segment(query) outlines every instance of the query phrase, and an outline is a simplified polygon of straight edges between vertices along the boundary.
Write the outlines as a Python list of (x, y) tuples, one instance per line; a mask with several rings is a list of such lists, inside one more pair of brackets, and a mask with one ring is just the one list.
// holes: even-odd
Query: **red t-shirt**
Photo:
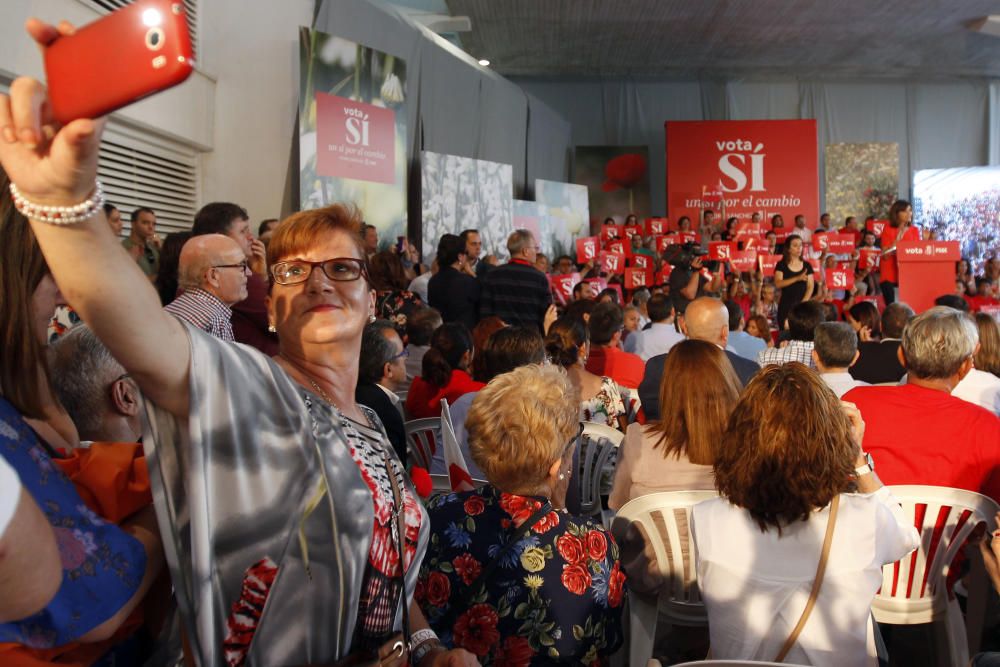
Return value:
[(405, 403), (408, 419), (414, 419), (440, 416), (441, 412), (440, 400), (444, 398), (450, 406), (464, 394), (477, 391), (486, 385), (473, 380), (467, 372), (457, 369), (452, 371), (448, 384), (444, 388), (439, 388), (426, 381), (421, 377), (414, 378)]
[(972, 311), (977, 313), (983, 306), (1000, 305), (1000, 301), (990, 296), (982, 296), (977, 295), (973, 296), (965, 296), (966, 300), (969, 304)]
[(627, 353), (617, 348), (610, 348), (593, 346), (586, 363), (586, 370), (596, 375), (609, 377), (617, 383), (627, 388), (638, 389), (643, 377), (646, 365), (638, 355)]
[[(897, 251), (887, 255), (882, 255), (880, 263), (880, 270), (881, 280), (885, 282), (898, 283)], [(885, 249), (896, 242), (899, 228), (886, 225), (881, 236), (881, 248)], [(913, 226), (909, 226), (904, 233), (901, 240), (920, 240), (920, 232), (919, 228)]]
[(855, 403), (860, 410), (866, 425), (863, 449), (872, 455), (877, 476), (887, 485), (913, 484), (950, 487), (978, 492), (1000, 501), (1000, 419), (987, 410), (937, 390), (907, 384), (900, 386), (876, 386), (855, 388), (843, 396), (843, 400)]

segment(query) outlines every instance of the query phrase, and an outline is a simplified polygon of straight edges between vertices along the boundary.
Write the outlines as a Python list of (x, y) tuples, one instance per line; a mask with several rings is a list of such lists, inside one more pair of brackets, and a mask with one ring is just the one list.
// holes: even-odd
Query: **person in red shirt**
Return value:
[(909, 202), (904, 200), (897, 200), (889, 210), (889, 225), (884, 228), (881, 237), (882, 256), (880, 265), (881, 277), (881, 288), (886, 306), (893, 303), (895, 299), (895, 289), (898, 285), (898, 269), (896, 251), (896, 245), (899, 241), (920, 240), (921, 236), (919, 228), (912, 226), (913, 211)]
[(880, 478), (888, 485), (912, 484), (950, 487), (974, 491), (1000, 501), (1000, 419), (986, 409), (952, 396), (951, 392), (973, 366), (973, 357), (978, 341), (977, 329), (967, 315), (952, 308), (936, 306), (912, 320), (904, 331), (898, 358), (908, 372), (907, 384), (897, 386), (856, 387), (843, 396), (843, 400), (856, 404), (866, 424), (863, 449), (871, 455)]
[(987, 278), (983, 277), (975, 278), (976, 290), (975, 295), (965, 297), (970, 306), (972, 312), (979, 312), (983, 306), (1000, 305), (1000, 301), (993, 296), (993, 289), (992, 282)]
[(622, 310), (616, 303), (600, 303), (593, 309), (588, 322), (592, 347), (585, 367), (587, 371), (599, 376), (608, 377), (626, 388), (637, 389), (642, 380), (645, 368), (643, 360), (637, 355), (625, 352), (620, 348), (624, 327), (624, 319)]
[(440, 399), (446, 399), (449, 405), (466, 393), (477, 391), (485, 385), (472, 379), (468, 371), (473, 355), (472, 339), (466, 327), (458, 322), (450, 322), (438, 328), (431, 337), (430, 346), (423, 358), (421, 376), (413, 379), (405, 403), (408, 419), (414, 419), (441, 416)]

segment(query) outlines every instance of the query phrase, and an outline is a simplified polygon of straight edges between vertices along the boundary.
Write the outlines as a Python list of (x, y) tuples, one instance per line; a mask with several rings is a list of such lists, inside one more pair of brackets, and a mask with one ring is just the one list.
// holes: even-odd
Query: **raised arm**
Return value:
[[(31, 226), (54, 277), (67, 301), (93, 329), (117, 360), (129, 371), (147, 397), (173, 414), (186, 417), (188, 410), (188, 377), (190, 358), (187, 336), (180, 323), (162, 310), (155, 290), (114, 237), (100, 207), (94, 216), (79, 223), (58, 225), (31, 219)], [(39, 206), (75, 206), (94, 195), (99, 144), (104, 122), (81, 119), (57, 129), (49, 113), (46, 90), (37, 80), (21, 77), (12, 83), (9, 96), (0, 96), (0, 163), (25, 200)], [(43, 46), (53, 41), (60, 33), (71, 34), (72, 27), (64, 23), (57, 29), (33, 19), (27, 25), (30, 34)]]

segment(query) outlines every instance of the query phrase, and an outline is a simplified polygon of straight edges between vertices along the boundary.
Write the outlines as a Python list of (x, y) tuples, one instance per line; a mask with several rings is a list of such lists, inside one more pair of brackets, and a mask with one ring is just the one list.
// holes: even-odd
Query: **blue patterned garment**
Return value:
[(465, 609), (450, 610), (452, 604), (460, 604), (485, 568), (494, 560), (519, 526), (541, 508), (544, 498), (506, 494), (489, 485), (471, 492), (441, 495), (431, 500), (428, 509), (431, 520), (431, 538), (420, 573), (415, 597), (432, 627), (447, 646), (464, 648), (474, 653), (485, 667), (522, 667), (557, 664), (597, 664), (623, 643), (621, 617), (625, 593), (625, 576), (620, 567), (618, 548), (610, 534), (592, 521), (554, 510), (539, 520), (523, 538), (501, 558), (486, 591), (475, 595)]
[(14, 642), (34, 648), (51, 648), (68, 644), (108, 620), (131, 598), (140, 585), (146, 566), (146, 556), (141, 543), (113, 524), (101, 519), (85, 505), (72, 483), (55, 465), (33, 432), (10, 403), (0, 397), (0, 454), (17, 472), (23, 485), (45, 514), (53, 526), (63, 565), (63, 581), (56, 596), (44, 610), (22, 621), (0, 624), (0, 642)]

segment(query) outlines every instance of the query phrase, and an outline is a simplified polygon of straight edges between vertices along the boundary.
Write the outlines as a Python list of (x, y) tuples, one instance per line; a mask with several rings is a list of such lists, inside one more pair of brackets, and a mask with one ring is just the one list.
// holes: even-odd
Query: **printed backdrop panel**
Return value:
[(536, 202), (544, 207), (546, 214), (542, 221), (541, 228), (542, 237), (540, 246), (547, 248), (551, 258), (564, 254), (575, 255), (575, 238), (588, 235), (589, 225), (588, 189), (587, 186), (536, 179), (535, 184), (535, 194)]
[(830, 213), (834, 225), (842, 225), (847, 216), (856, 216), (860, 224), (869, 216), (879, 219), (887, 219), (889, 209), (898, 196), (899, 168), (899, 148), (897, 143), (840, 143), (827, 145), (825, 149), (825, 168), (826, 184), (825, 195), (826, 211)]
[(436, 253), (437, 243), (442, 235), (448, 233), (457, 234), (466, 229), (478, 229), (483, 244), (482, 255), (493, 254), (505, 261), (508, 257), (506, 246), (507, 237), (514, 230), (512, 210), (513, 192), (512, 165), (423, 151), (421, 155), (422, 177), (422, 218), (424, 255), (428, 263)]
[(672, 220), (686, 214), (695, 220), (707, 203), (709, 208), (747, 221), (755, 211), (770, 216), (779, 212), (790, 227), (795, 214), (805, 214), (809, 227), (815, 227), (819, 212), (816, 120), (768, 120), (761, 121), (666, 121), (667, 199), (668, 215)]
[(351, 41), (306, 28), (300, 28), (300, 91), (299, 116), (300, 166), (300, 208), (305, 209), (317, 208), (336, 202), (352, 202), (361, 209), (364, 219), (378, 229), (381, 247), (387, 247), (406, 232), (406, 66), (402, 60)]
[(589, 206), (592, 230), (608, 217), (613, 217), (619, 223), (623, 223), (628, 213), (634, 213), (641, 219), (650, 215), (650, 189), (648, 173), (648, 146), (576, 146), (575, 151), (573, 179), (575, 183), (587, 186), (589, 194)]

